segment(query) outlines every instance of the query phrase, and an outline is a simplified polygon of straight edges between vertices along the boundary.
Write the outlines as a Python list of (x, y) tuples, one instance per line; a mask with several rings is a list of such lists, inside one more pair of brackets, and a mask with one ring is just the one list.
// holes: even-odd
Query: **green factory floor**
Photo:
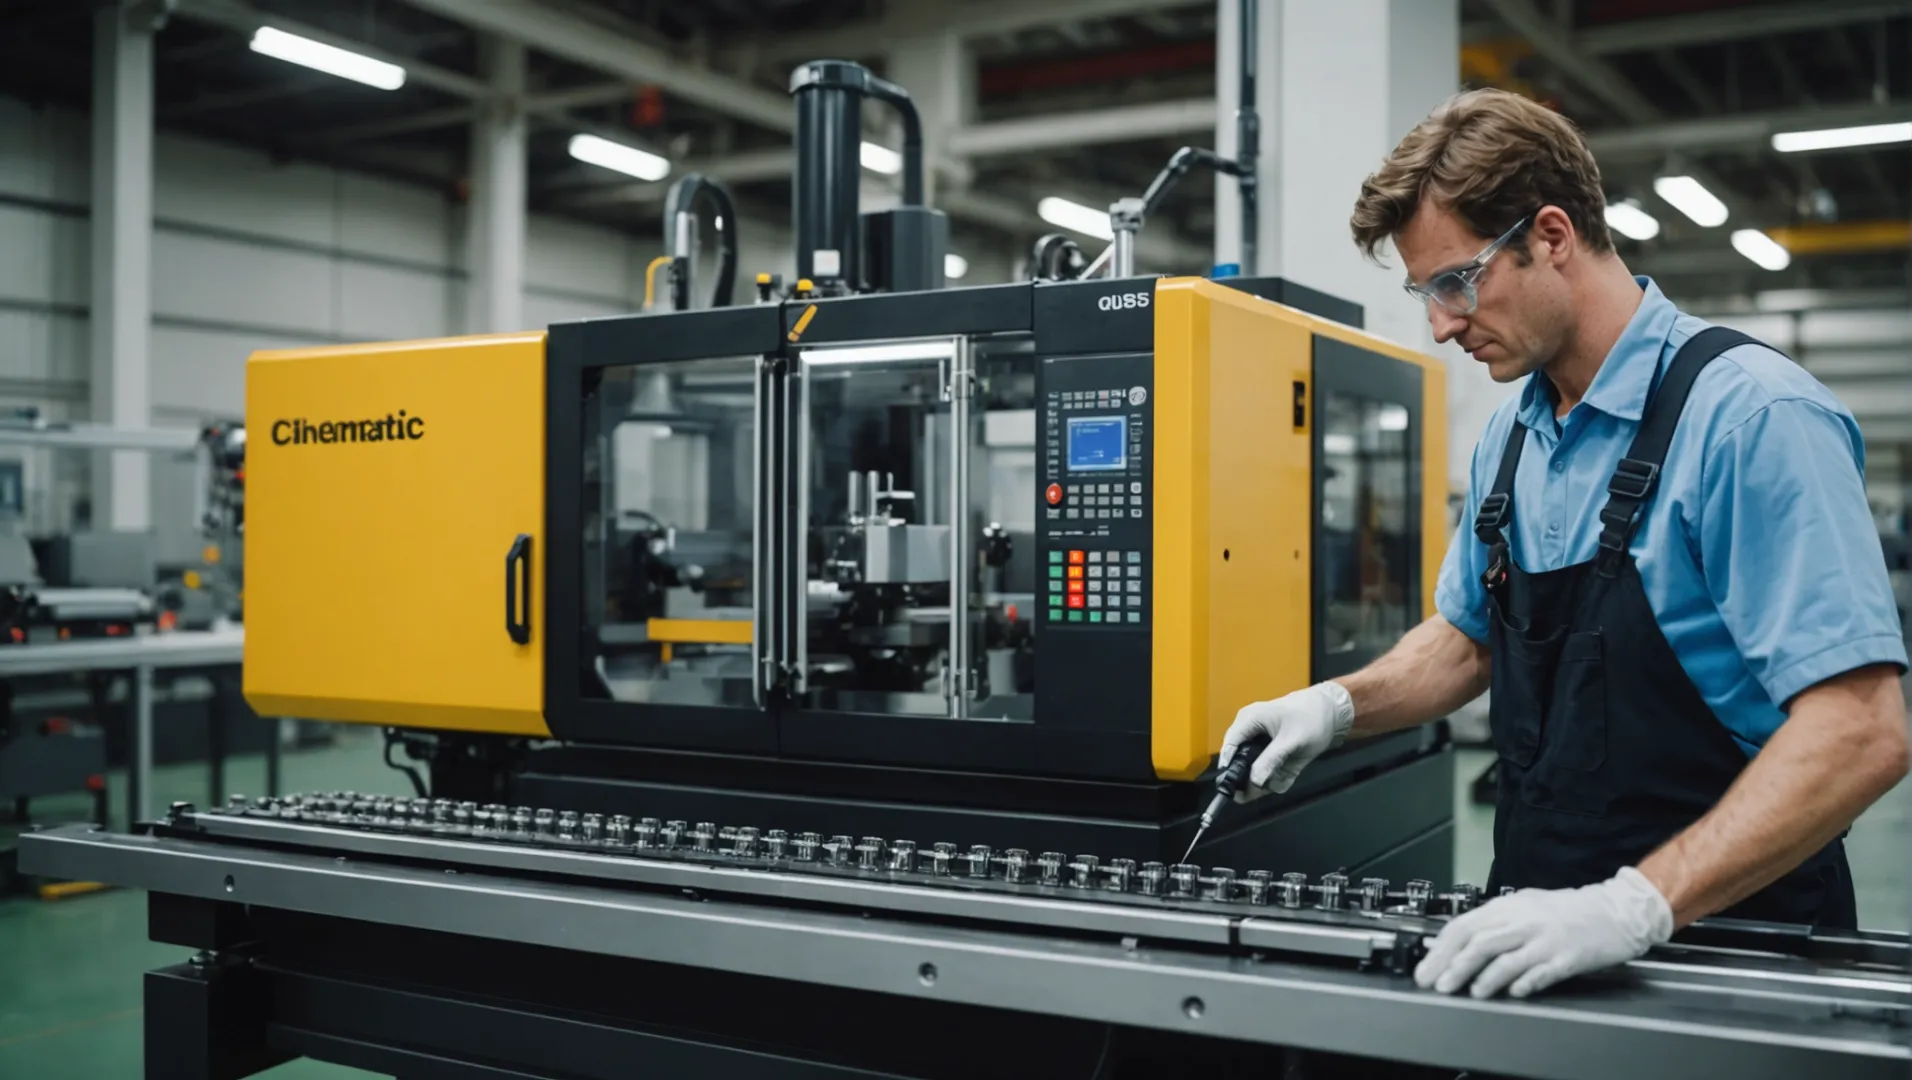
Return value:
[[(0, 900), (0, 1078), (7, 1080), (104, 1080), (142, 1075), (141, 972), (183, 959), (187, 951), (146, 941), (143, 895), (127, 891), (108, 891), (53, 901), (25, 898)], [(1907, 852), (1912, 833), (1912, 784), (1903, 784), (1855, 824), (1848, 841), (1863, 926), (1903, 930), (1912, 919)], [(283, 776), (287, 791), (339, 788), (405, 795), (408, 783), (379, 760), (379, 745), (369, 732), (352, 731), (337, 746), (285, 755)], [(1485, 881), (1491, 857), (1491, 810), (1469, 802), (1468, 785), (1491, 758), (1484, 750), (1464, 750), (1456, 755), (1456, 880)], [(157, 804), (177, 799), (204, 800), (205, 768), (187, 765), (156, 770)], [(371, 1073), (299, 1060), (262, 1074), (275, 1080), (366, 1077)], [(241, 757), (228, 764), (228, 784), (233, 791), (263, 791), (263, 760)], [(38, 809), (50, 819), (84, 817), (85, 803), (49, 800)]]

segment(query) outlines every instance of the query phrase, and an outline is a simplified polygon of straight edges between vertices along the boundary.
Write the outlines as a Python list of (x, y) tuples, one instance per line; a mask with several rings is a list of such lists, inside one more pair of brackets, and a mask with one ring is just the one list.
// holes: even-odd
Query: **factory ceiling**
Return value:
[[(884, 70), (899, 44), (959, 37), (977, 58), (966, 114), (937, 154), (937, 202), (952, 213), (958, 235), (1023, 245), (1047, 229), (1033, 206), (1065, 180), (1088, 202), (1139, 192), (1176, 146), (1213, 136), (1215, 3), (1168, 0), (968, 0), (356, 0), (154, 0), (171, 14), (158, 41), (157, 123), (166, 128), (417, 181), (462, 198), (470, 153), (468, 123), (489, 97), (480, 40), (494, 34), (527, 44), (532, 206), (643, 234), (657, 231), (663, 184), (629, 180), (571, 159), (566, 144), (578, 132), (605, 134), (730, 181), (747, 212), (775, 220), (787, 216), (791, 110), (784, 90), (793, 64), (823, 55), (862, 60), (908, 86), (911, 73)], [(1652, 239), (1621, 241), (1629, 262), (1683, 296), (1731, 296), (1778, 289), (1905, 291), (1912, 268), (1912, 141), (1792, 154), (1774, 149), (1775, 132), (1912, 122), (1912, 9), (1902, 0), (1462, 0), (1464, 82), (1512, 88), (1548, 103), (1584, 126), (1600, 156), (1612, 200), (1634, 200), (1661, 223)], [(90, 6), (65, 0), (17, 0), (0, 8), (0, 93), (82, 108), (89, 94)], [(263, 23), (404, 63), (409, 78), (396, 92), (359, 86), (254, 54), (247, 39)], [(1734, 222), (1777, 235), (1792, 254), (1784, 271), (1762, 270), (1733, 247), (1728, 229), (1696, 226), (1665, 201), (1654, 181), (1673, 172), (1696, 177), (1731, 210)], [(1207, 184), (1180, 191), (1152, 227), (1167, 245), (1155, 261), (1201, 263), (1213, 210)]]

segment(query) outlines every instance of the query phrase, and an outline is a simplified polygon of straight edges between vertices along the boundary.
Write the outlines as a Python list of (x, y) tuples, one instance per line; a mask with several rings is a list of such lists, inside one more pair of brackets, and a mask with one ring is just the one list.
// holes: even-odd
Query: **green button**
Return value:
[(1092, 623), (1098, 623), (1102, 622), (1103, 613), (1098, 611), (1089, 613), (1089, 621)]
[(1083, 617), (1083, 612), (1079, 611), (1070, 611), (1068, 614), (1068, 621), (1072, 623), (1081, 622)]
[(1064, 553), (1060, 550), (1052, 550), (1048, 552), (1048, 561), (1053, 564), (1059, 564), (1063, 562), (1063, 557)]
[(1048, 576), (1052, 579), (1063, 579), (1064, 567), (1060, 565), (1050, 565)]

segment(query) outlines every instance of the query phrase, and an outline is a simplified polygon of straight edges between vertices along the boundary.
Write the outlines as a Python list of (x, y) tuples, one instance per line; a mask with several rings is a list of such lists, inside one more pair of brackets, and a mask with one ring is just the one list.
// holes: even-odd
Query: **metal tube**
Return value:
[(796, 151), (792, 217), (797, 244), (797, 274), (821, 286), (842, 284), (854, 289), (861, 284), (859, 199), (861, 176), (861, 92), (822, 80), (834, 78), (841, 62), (824, 61), (802, 67), (792, 79), (797, 110)]
[(687, 207), (676, 214), (673, 224), (673, 278), (671, 294), (674, 310), (689, 310), (693, 305), (692, 288), (695, 278), (698, 241), (697, 216)]
[(812, 444), (810, 383), (805, 365), (799, 364), (792, 367), (789, 377), (796, 381), (797, 404), (795, 420), (797, 451), (795, 475), (785, 487), (794, 487), (796, 513), (792, 517), (794, 555), (785, 560), (790, 582), (784, 592), (790, 607), (788, 630), (794, 638), (794, 646), (786, 645), (786, 655), (793, 650), (792, 693), (801, 694), (807, 690), (809, 614), (807, 568), (809, 564), (810, 485)]
[(956, 338), (950, 364), (951, 408), (951, 463), (950, 568), (949, 717), (967, 719), (971, 681), (970, 590), (970, 568), (975, 562), (971, 546), (969, 502), (970, 497), (972, 344), (968, 337)]
[(1245, 278), (1257, 275), (1259, 200), (1259, 118), (1255, 105), (1257, 78), (1256, 61), (1258, 51), (1257, 0), (1240, 0), (1240, 77), (1237, 113), (1237, 140), (1238, 186), (1241, 210), (1240, 272)]
[(768, 540), (763, 531), (764, 505), (768, 492), (769, 469), (765, 457), (767, 419), (765, 383), (769, 376), (770, 364), (767, 357), (758, 357), (753, 388), (753, 442), (752, 555), (753, 631), (751, 643), (752, 687), (753, 704), (760, 708), (765, 707), (770, 670), (766, 654), (772, 632), (769, 614), (769, 572), (766, 563)]
[(1124, 278), (1133, 276), (1135, 272), (1135, 233), (1127, 229), (1117, 229), (1114, 234), (1112, 267), (1110, 276), (1114, 278)]
[(1078, 277), (1079, 280), (1091, 279), (1096, 276), (1097, 272), (1110, 263), (1115, 249), (1113, 243), (1102, 251), (1083, 271)]
[(153, 694), (154, 668), (150, 665), (139, 665), (134, 672), (135, 741), (132, 770), (132, 782), (129, 786), (129, 828), (139, 822), (153, 820), (151, 811), (153, 758)]

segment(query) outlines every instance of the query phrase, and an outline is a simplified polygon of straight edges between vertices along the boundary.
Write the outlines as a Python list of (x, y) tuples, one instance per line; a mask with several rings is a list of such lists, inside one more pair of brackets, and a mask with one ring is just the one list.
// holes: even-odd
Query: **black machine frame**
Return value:
[[(918, 292), (795, 299), (746, 307), (610, 317), (553, 325), (547, 342), (546, 459), (545, 717), (554, 734), (566, 742), (905, 768), (941, 768), (995, 775), (1039, 775), (1152, 785), (1147, 731), (1093, 731), (1042, 722), (990, 723), (921, 715), (901, 724), (890, 715), (808, 709), (776, 692), (762, 693), (753, 707), (621, 702), (592, 697), (583, 642), (585, 584), (582, 564), (569, 556), (584, 549), (584, 411), (604, 369), (723, 358), (758, 357), (761, 388), (789, 375), (798, 347), (945, 336), (1028, 335), (1037, 358), (1154, 352), (1154, 312), (1146, 307), (1098, 309), (1098, 298), (1154, 288), (1155, 277), (1008, 284)], [(1311, 392), (1316, 400), (1338, 387), (1360, 387), (1409, 408), (1412, 494), (1420, 495), (1421, 372), (1348, 344), (1316, 335)], [(758, 497), (774, 500), (759, 519), (759, 541), (793, 549), (800, 524), (780, 501), (784, 485), (764, 483), (764, 470), (789, 470), (787, 438), (764, 438), (758, 461)], [(1368, 657), (1324, 656), (1317, 636), (1313, 678), (1331, 678)], [(758, 635), (802, 633), (794, 617), (775, 627), (764, 626), (764, 583), (758, 583)], [(1268, 295), (1272, 279), (1222, 279), (1253, 294)], [(1360, 318), (1359, 309), (1327, 298), (1326, 317)], [(1419, 617), (1420, 565), (1412, 564), (1413, 616)], [(1313, 435), (1316, 489), (1322, 481), (1319, 427)], [(1314, 619), (1320, 620), (1326, 589), (1316, 573)], [(790, 532), (764, 537), (774, 522)], [(1317, 506), (1314, 538), (1322, 537)]]

